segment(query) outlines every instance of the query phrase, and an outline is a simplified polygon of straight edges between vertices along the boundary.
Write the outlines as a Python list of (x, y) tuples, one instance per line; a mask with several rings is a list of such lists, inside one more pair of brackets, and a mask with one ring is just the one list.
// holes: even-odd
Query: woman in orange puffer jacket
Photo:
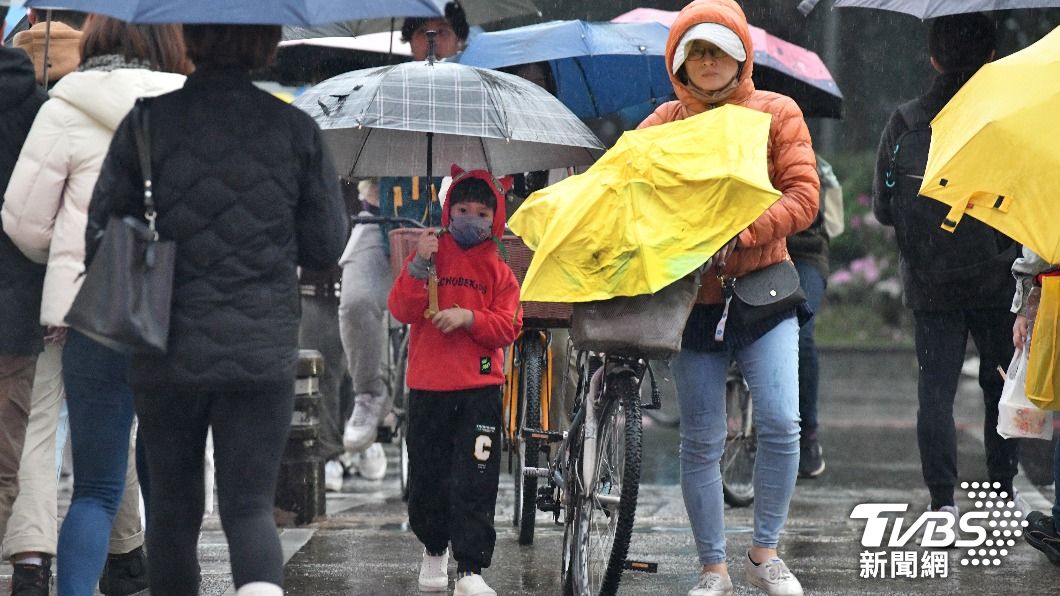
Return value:
[(747, 581), (772, 595), (802, 595), (801, 585), (776, 553), (795, 483), (799, 458), (798, 355), (798, 321), (811, 313), (801, 304), (750, 324), (721, 317), (726, 310), (720, 278), (737, 278), (788, 259), (785, 238), (809, 226), (817, 214), (819, 185), (809, 131), (794, 100), (775, 93), (756, 90), (752, 81), (753, 51), (745, 15), (733, 0), (694, 0), (680, 12), (670, 30), (666, 58), (677, 99), (662, 105), (641, 124), (641, 128), (687, 118), (724, 104), (732, 104), (772, 114), (768, 151), (770, 180), (782, 194), (779, 200), (715, 256), (683, 335), (683, 349), (672, 363), (681, 407), (681, 451), (682, 489), (702, 567), (699, 580), (688, 596), (724, 596), (733, 591), (725, 559), (724, 507), (719, 466), (726, 436), (725, 385), (728, 362), (735, 357), (754, 395), (754, 411), (759, 443), (754, 472), (755, 510), (752, 546), (742, 558)]

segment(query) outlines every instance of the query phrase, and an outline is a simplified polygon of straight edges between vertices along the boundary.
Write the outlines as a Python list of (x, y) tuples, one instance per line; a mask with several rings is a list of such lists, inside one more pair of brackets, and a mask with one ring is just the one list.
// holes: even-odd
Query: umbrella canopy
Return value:
[(453, 162), (466, 169), (485, 168), (497, 175), (593, 163), (604, 149), (597, 137), (575, 116), (556, 99), (535, 84), (515, 76), (454, 63), (424, 61), (355, 71), (326, 80), (310, 89), (293, 103), (311, 115), (323, 130), (339, 170), (353, 176), (415, 176), (433, 172), (447, 172)]
[[(781, 39), (756, 26), (749, 26), (754, 53), (754, 80), (756, 88), (781, 93), (794, 99), (807, 117), (841, 118), (843, 96), (828, 69), (816, 53)], [(611, 19), (615, 23), (658, 22), (669, 28), (677, 17), (678, 12), (646, 8), (637, 8)]]
[(947, 15), (1028, 8), (1044, 8), (1060, 6), (1060, 0), (835, 0), (834, 7), (859, 7), (885, 10), (909, 14), (924, 20)]
[[(299, 39), (319, 37), (348, 36), (359, 36), (365, 34), (401, 30), (403, 16), (424, 16), (419, 14), (391, 11), (382, 16), (390, 18), (372, 18), (339, 22), (319, 27), (287, 27), (284, 31), (284, 39)], [(541, 14), (531, 0), (460, 0), (459, 4), (464, 9), (466, 20), (470, 26), (480, 25), (513, 17), (528, 15)], [(448, 0), (429, 0), (443, 9)]]
[(211, 24), (268, 24), (313, 26), (354, 19), (371, 19), (410, 16), (439, 17), (444, 15), (445, 0), (366, 0), (346, 1), (324, 0), (107, 0), (27, 0), (26, 7), (65, 9), (104, 14), (128, 22), (144, 24), (184, 23)]
[(470, 40), (466, 49), (459, 57), (460, 63), (486, 68), (499, 68), (538, 62), (548, 62), (552, 71), (558, 98), (581, 118), (599, 117), (630, 106), (657, 102), (673, 97), (673, 88), (666, 71), (664, 58), (668, 29), (659, 23), (598, 23), (576, 21), (556, 21), (476, 35)]
[(1060, 149), (1055, 142), (1060, 135), (1060, 33), (1059, 28), (1028, 48), (982, 67), (947, 104), (932, 122), (932, 139), (921, 194), (951, 206), (951, 210), (942, 223), (942, 228), (953, 231), (965, 213), (982, 221), (1028, 247), (1051, 263), (1060, 263), (1060, 223), (1047, 214), (1055, 212), (1057, 190), (1060, 186)]
[(585, 173), (566, 179), (531, 195), (509, 221), (509, 226), (535, 253), (521, 289), (523, 300), (553, 302), (579, 302), (653, 293), (695, 270), (769, 208), (780, 196), (768, 178), (767, 149), (771, 115), (738, 106), (726, 105), (683, 120), (624, 133), (615, 146)]

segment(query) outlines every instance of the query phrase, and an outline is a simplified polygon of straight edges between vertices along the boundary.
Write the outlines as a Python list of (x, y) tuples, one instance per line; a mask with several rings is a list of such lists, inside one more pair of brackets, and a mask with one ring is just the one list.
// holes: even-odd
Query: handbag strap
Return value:
[(150, 156), (149, 115), (149, 103), (147, 98), (138, 98), (133, 111), (133, 120), (134, 134), (143, 180), (143, 193), (144, 215), (154, 240), (159, 240), (155, 222), (157, 215), (153, 198), (151, 161)]

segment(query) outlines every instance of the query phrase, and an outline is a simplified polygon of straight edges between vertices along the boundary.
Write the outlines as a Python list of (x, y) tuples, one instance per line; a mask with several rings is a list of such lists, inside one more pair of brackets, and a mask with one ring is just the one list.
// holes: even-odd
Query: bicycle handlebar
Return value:
[(410, 218), (402, 217), (372, 216), (351, 216), (350, 221), (351, 225), (362, 224), (397, 224), (402, 226), (422, 229), (428, 227), (419, 221)]

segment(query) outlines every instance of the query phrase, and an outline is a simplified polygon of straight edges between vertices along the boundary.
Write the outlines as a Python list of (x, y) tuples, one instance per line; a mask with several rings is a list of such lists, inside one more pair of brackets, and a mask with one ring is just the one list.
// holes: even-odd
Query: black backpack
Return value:
[(987, 263), (1008, 259), (1009, 263), (1018, 256), (1018, 245), (1010, 238), (972, 217), (963, 217), (954, 232), (944, 231), (940, 226), (951, 208), (941, 202), (918, 195), (927, 163), (931, 137), (930, 118), (919, 101), (912, 101), (899, 107), (898, 112), (908, 128), (896, 140), (885, 176), (885, 191), (890, 197), (891, 212), (901, 257), (915, 281), (928, 284), (967, 280), (982, 274)]

